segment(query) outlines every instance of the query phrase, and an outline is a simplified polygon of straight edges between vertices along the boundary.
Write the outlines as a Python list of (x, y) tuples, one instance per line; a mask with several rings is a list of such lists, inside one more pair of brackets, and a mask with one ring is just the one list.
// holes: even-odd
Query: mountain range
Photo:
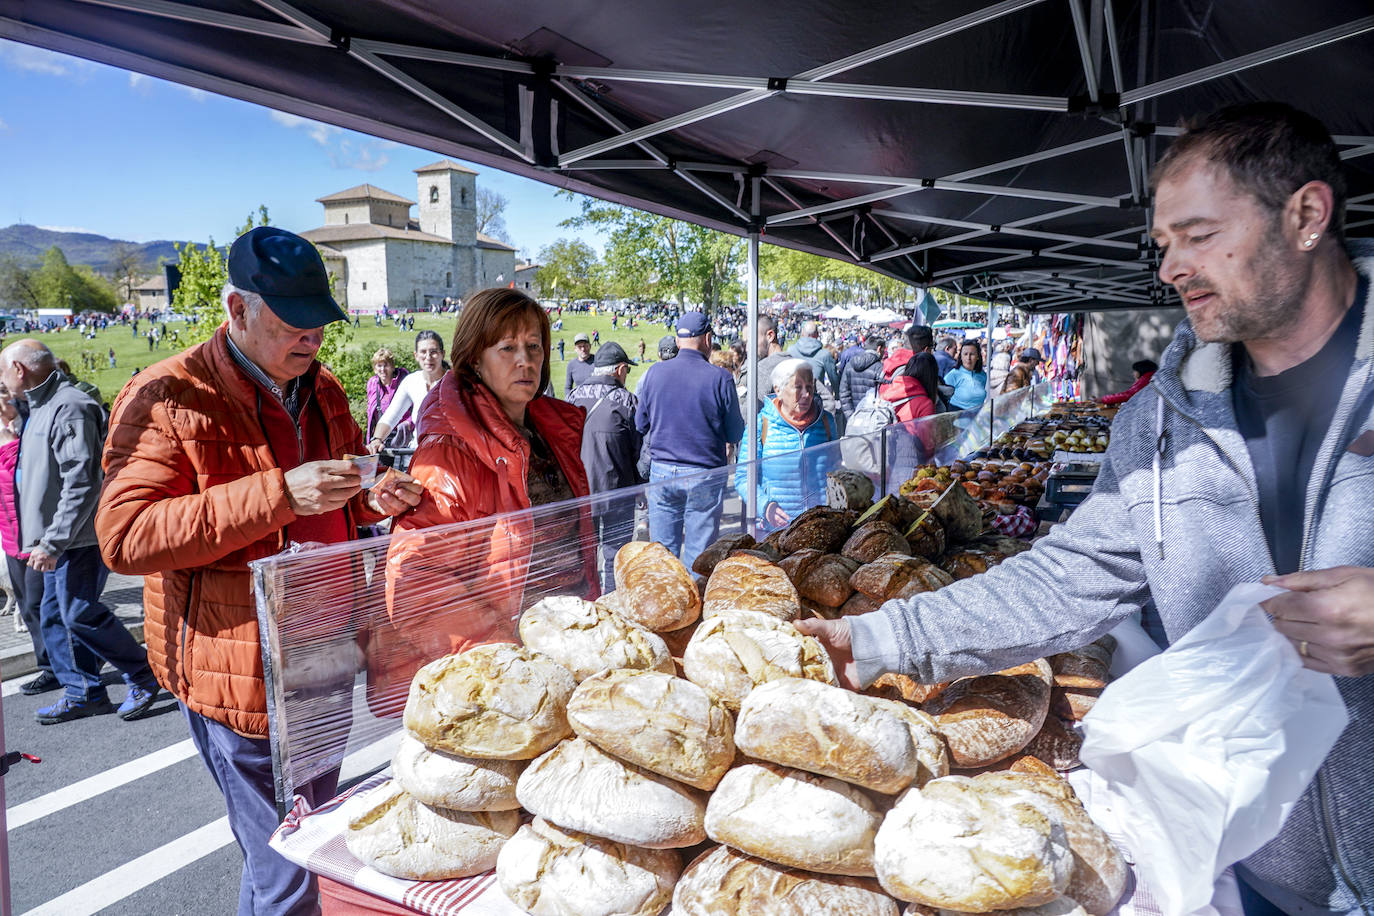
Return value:
[(86, 265), (101, 271), (108, 270), (117, 245), (130, 245), (141, 252), (145, 266), (151, 271), (164, 259), (173, 264), (179, 259), (172, 241), (162, 240), (140, 243), (108, 238), (97, 234), (59, 231), (22, 223), (0, 228), (0, 260), (12, 255), (24, 264), (40, 264), (46, 251), (54, 245), (61, 249), (71, 265)]

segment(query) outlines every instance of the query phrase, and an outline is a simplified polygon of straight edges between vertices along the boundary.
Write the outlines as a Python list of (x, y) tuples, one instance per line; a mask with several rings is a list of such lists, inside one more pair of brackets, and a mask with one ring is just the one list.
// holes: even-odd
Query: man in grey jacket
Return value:
[(59, 371), (53, 353), (38, 340), (23, 339), (0, 351), (0, 379), (10, 391), (22, 393), (31, 410), (21, 438), (18, 497), (21, 540), (30, 566), (43, 574), (43, 596), (40, 608), (40, 628), (52, 669), (65, 691), (59, 702), (36, 711), (39, 723), (53, 724), (108, 712), (112, 708), (100, 675), (101, 664), (108, 662), (118, 670), (130, 688), (117, 714), (126, 721), (148, 715), (159, 689), (142, 648), (100, 599), (108, 573), (97, 547), (94, 519), (102, 481), (101, 457), (106, 424), (102, 406)]
[(1351, 721), (1276, 838), (1236, 867), (1248, 906), (1270, 903), (1287, 913), (1374, 913), (1374, 677), (1374, 374), (1374, 244), (1343, 241), (1345, 182), (1336, 146), (1317, 120), (1277, 103), (1255, 103), (1221, 110), (1177, 138), (1155, 170), (1154, 237), (1162, 250), (1161, 278), (1175, 287), (1188, 313), (1151, 383), (1121, 410), (1093, 493), (1071, 517), (1027, 552), (982, 575), (914, 599), (892, 601), (870, 615), (799, 624), (825, 640), (848, 683), (869, 683), (884, 671), (902, 671), (927, 684), (993, 671), (1090, 642), (1138, 610), (1157, 642), (1171, 644), (1202, 620), (1235, 584), (1264, 580), (1291, 590), (1265, 607), (1311, 669), (1333, 673)]

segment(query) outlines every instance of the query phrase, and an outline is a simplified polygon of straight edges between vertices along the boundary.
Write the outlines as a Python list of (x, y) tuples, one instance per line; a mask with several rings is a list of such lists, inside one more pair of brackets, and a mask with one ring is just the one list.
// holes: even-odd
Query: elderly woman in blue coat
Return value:
[(746, 499), (748, 483), (746, 463), (757, 454), (763, 459), (759, 467), (757, 504), (765, 527), (770, 530), (782, 527), (806, 508), (824, 503), (826, 487), (826, 472), (838, 463), (838, 457), (823, 449), (808, 455), (785, 455), (839, 438), (839, 429), (833, 416), (821, 408), (811, 363), (804, 359), (791, 358), (776, 366), (770, 377), (775, 394), (769, 396), (759, 413), (757, 448), (751, 448), (747, 441), (741, 440), (735, 482), (737, 491)]

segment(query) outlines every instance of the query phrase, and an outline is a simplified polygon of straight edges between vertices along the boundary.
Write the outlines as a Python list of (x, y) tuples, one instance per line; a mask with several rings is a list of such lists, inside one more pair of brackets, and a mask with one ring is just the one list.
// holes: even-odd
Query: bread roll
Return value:
[(519, 634), (526, 648), (549, 657), (569, 670), (578, 683), (601, 670), (622, 668), (664, 671), (671, 674), (674, 670), (668, 648), (660, 637), (641, 626), (605, 608), (573, 596), (557, 596), (541, 600), (524, 612), (519, 621)]
[(704, 790), (713, 789), (734, 760), (733, 726), (729, 712), (703, 689), (687, 680), (660, 673), (621, 670), (604, 672), (581, 683), (568, 705), (568, 720), (576, 733), (614, 756), (658, 774)]
[(437, 880), (477, 875), (493, 867), (502, 844), (518, 829), (520, 817), (517, 811), (481, 812), (460, 812), (424, 805), (404, 791), (393, 779), (347, 802), (348, 831), (344, 840), (349, 851), (365, 864), (385, 874), (409, 880)]
[(682, 867), (680, 855), (672, 850), (652, 850), (630, 846), (583, 833), (565, 830), (541, 818), (524, 826), (506, 843), (496, 861), (496, 875), (499, 885), (511, 902), (533, 916), (657, 916), (670, 901)]
[(727, 846), (717, 846), (692, 861), (674, 889), (672, 916), (897, 916), (899, 906), (870, 878), (822, 875), (786, 867), (742, 853)]
[(706, 832), (713, 840), (779, 864), (828, 874), (873, 876), (873, 841), (882, 818), (871, 799), (860, 790), (842, 781), (771, 764), (747, 764), (728, 771), (711, 797), (706, 814)]
[(1062, 823), (1012, 793), (986, 790), (972, 779), (950, 775), (904, 793), (883, 821), (875, 842), (875, 862), (878, 878), (885, 890), (900, 899), (938, 908), (979, 913), (1048, 903), (1066, 892), (1074, 862)]
[(736, 746), (754, 758), (837, 778), (881, 793), (894, 794), (910, 786), (919, 776), (924, 762), (926, 777), (948, 773), (948, 761), (932, 720), (913, 709), (909, 717), (901, 705), (806, 679), (788, 678), (759, 685), (743, 700), (736, 728)]
[(575, 684), (572, 674), (549, 658), (512, 645), (495, 644), (475, 647), (457, 655), (446, 656), (424, 666), (413, 679), (404, 713), (404, 726), (427, 747), (467, 757), (516, 760), (534, 758), (570, 733), (565, 710)]
[[(920, 586), (920, 591), (931, 591), (952, 583), (953, 578), (925, 558), (896, 554), (886, 554), (856, 570), (850, 578), (851, 587), (880, 602), (899, 596), (898, 592), (905, 588)], [(907, 593), (899, 597), (909, 597)]]
[(759, 612), (740, 611), (723, 614), (702, 622), (684, 652), (683, 665), (687, 678), (702, 687), (732, 710), (737, 710), (744, 697), (758, 684), (786, 677), (803, 677), (829, 684), (836, 683), (836, 675), (828, 653), (814, 637), (804, 635), (789, 623)]
[(393, 779), (414, 798), (424, 804), (459, 811), (482, 811), (511, 810), (520, 807), (515, 795), (516, 781), (524, 766), (523, 761), (489, 760), (462, 757), (428, 749), (409, 733), (404, 733), (392, 761)]
[(912, 550), (906, 539), (898, 529), (890, 523), (880, 520), (875, 520), (860, 526), (847, 540), (840, 552), (844, 556), (851, 558), (862, 564), (869, 563), (881, 556), (890, 553), (911, 554)]
[(815, 549), (825, 553), (835, 552), (843, 545), (849, 536), (852, 522), (857, 519), (859, 513), (820, 506), (804, 510), (781, 533), (777, 542), (781, 553), (790, 554), (802, 549)]
[(524, 808), (562, 827), (650, 849), (676, 848), (694, 845), (704, 839), (705, 796), (701, 792), (615, 758), (584, 739), (574, 738), (563, 742), (533, 762), (518, 779), (517, 797)]
[(614, 575), (622, 613), (633, 621), (654, 631), (671, 631), (690, 625), (699, 618), (701, 607), (700, 596), (690, 574), (679, 560), (660, 543), (632, 541), (621, 547), (615, 556)]
[(703, 617), (710, 618), (727, 611), (744, 610), (761, 612), (788, 621), (796, 619), (800, 612), (800, 601), (797, 589), (786, 574), (779, 566), (751, 555), (734, 555), (717, 563), (708, 581), (703, 602)]
[(795, 586), (801, 598), (824, 606), (837, 608), (845, 602), (853, 591), (849, 578), (859, 567), (858, 561), (835, 554), (827, 554), (811, 549), (802, 549), (783, 559), (779, 565)]
[(713, 573), (715, 566), (732, 554), (736, 550), (753, 548), (757, 543), (751, 535), (745, 533), (721, 536), (697, 556), (692, 565), (692, 572), (704, 577), (710, 577)]
[(1039, 660), (991, 675), (958, 680), (938, 696), (924, 704), (925, 711), (934, 717), (949, 747), (953, 766), (962, 768), (981, 767), (999, 761), (1023, 749), (1040, 730), (1048, 713), (1052, 674), (1047, 661)]

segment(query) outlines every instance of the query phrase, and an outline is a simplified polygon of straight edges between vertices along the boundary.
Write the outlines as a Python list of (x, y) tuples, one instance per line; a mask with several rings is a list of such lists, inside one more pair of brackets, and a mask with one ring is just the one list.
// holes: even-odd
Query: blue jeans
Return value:
[(689, 571), (697, 556), (718, 537), (726, 473), (721, 471), (709, 477), (680, 484), (669, 483), (658, 486), (651, 485), (681, 477), (701, 474), (706, 468), (654, 460), (651, 464), (647, 496), (650, 537), (664, 545), (674, 556), (679, 556)]
[(145, 651), (100, 599), (108, 574), (97, 545), (67, 550), (59, 557), (55, 570), (43, 572), (43, 594), (40, 606), (40, 628), (53, 673), (62, 684), (68, 697), (77, 700), (97, 699), (107, 696), (99, 674), (103, 662), (108, 662), (118, 670), (126, 683), (151, 689), (155, 682)]
[[(269, 846), (269, 838), (281, 822), (277, 815), (270, 740), (242, 736), (221, 724), (192, 711), (180, 704), (189, 726), (191, 738), (225, 799), (229, 824), (244, 857), (237, 911), (238, 916), (292, 916), (319, 913), (317, 883), (311, 873), (287, 860)], [(338, 769), (295, 789), (314, 808), (330, 800), (337, 791)]]

